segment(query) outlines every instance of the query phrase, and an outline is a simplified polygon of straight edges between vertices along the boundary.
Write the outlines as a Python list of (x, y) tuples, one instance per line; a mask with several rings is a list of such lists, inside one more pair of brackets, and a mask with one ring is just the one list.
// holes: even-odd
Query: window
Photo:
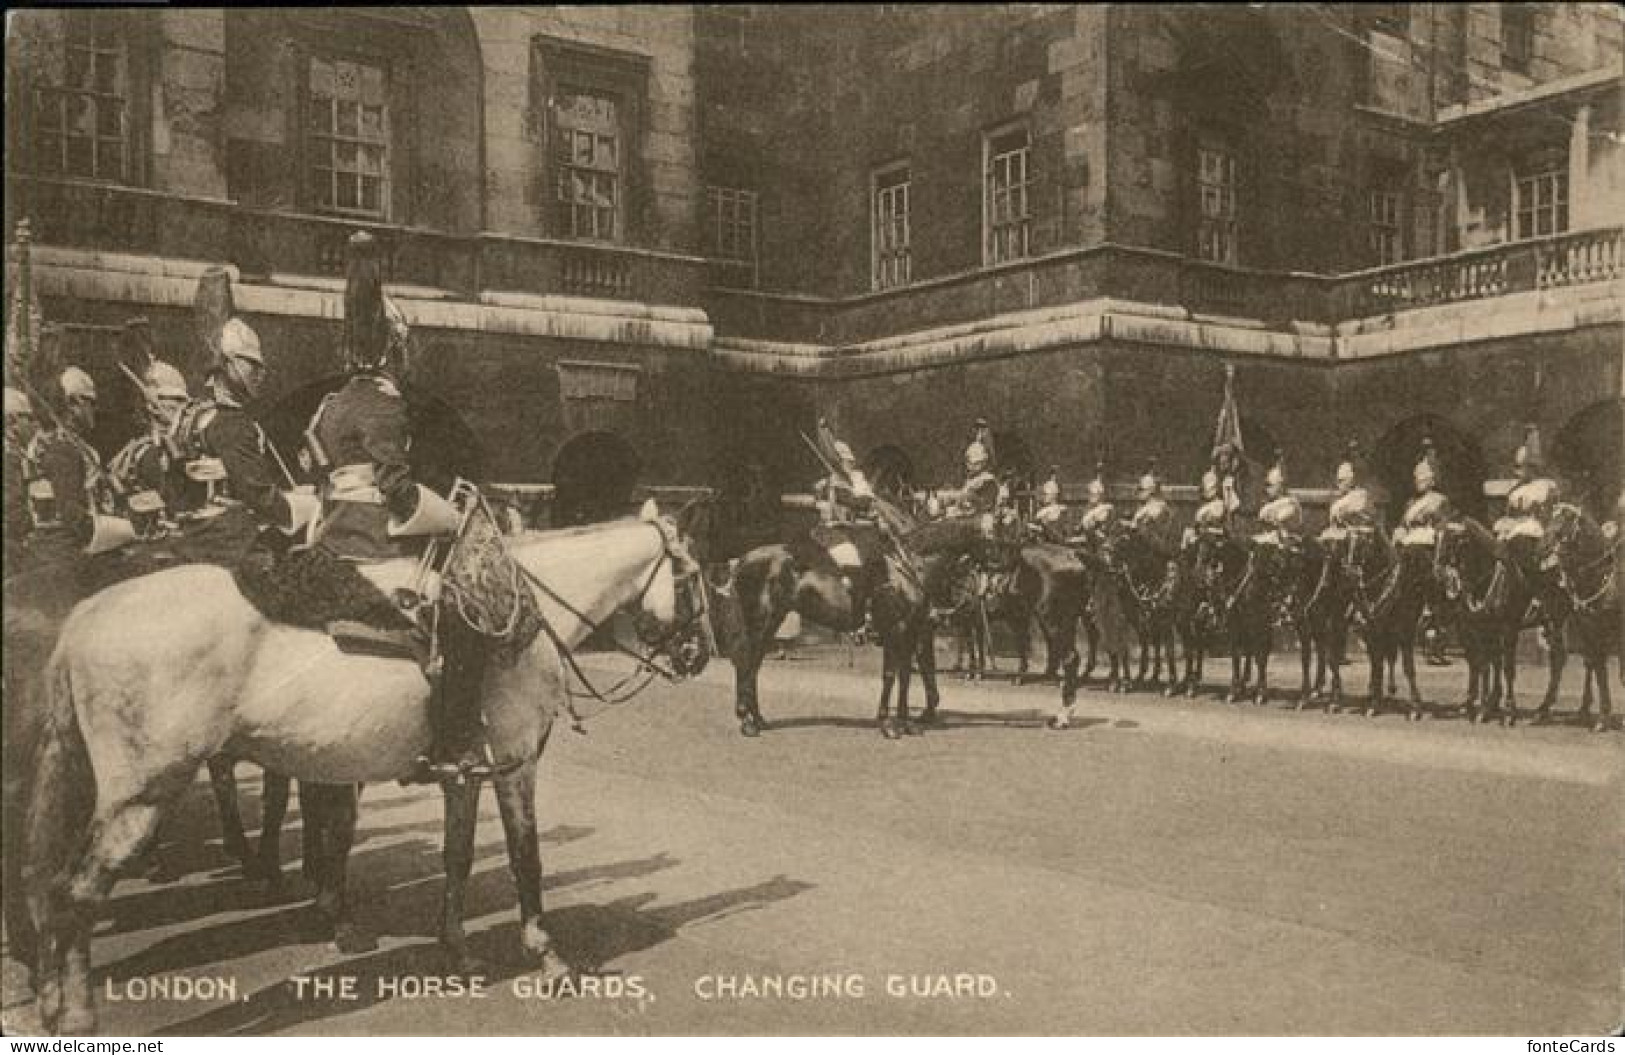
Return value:
[(1552, 164), (1543, 166), (1537, 171), (1515, 177), (1516, 239), (1523, 239), (1561, 233), (1568, 229), (1568, 175), (1567, 168)]
[(988, 137), (985, 146), (985, 240), (984, 261), (990, 265), (1026, 257), (1029, 253), (1030, 211), (1030, 185), (1029, 145), (1026, 128), (1020, 128)]
[(1236, 168), (1234, 156), (1225, 149), (1212, 146), (1201, 146), (1198, 150), (1198, 177), (1199, 217), (1197, 247), (1199, 259), (1231, 264), (1237, 263), (1236, 184)]
[(1368, 191), (1368, 239), (1372, 262), (1378, 266), (1398, 263), (1405, 260), (1401, 225), (1402, 205), (1401, 196), (1398, 191), (1388, 187), (1381, 187)]
[(388, 75), (382, 67), (352, 60), (311, 57), (308, 93), (310, 181), (313, 204), (318, 210), (378, 219), (388, 218), (390, 198)]
[(556, 197), (559, 231), (567, 237), (611, 241), (620, 240), (622, 232), (622, 136), (620, 128), (620, 105), (617, 97), (591, 89), (565, 87), (554, 101), (555, 150), (558, 161)]
[(911, 280), (910, 219), (911, 172), (907, 166), (895, 166), (878, 172), (874, 179), (872, 227), (872, 284), (874, 289), (881, 290), (907, 285)]
[(756, 192), (751, 190), (712, 186), (707, 188), (708, 232), (708, 256), (722, 267), (712, 269), (720, 284), (756, 286), (757, 272), (757, 239), (759, 200)]
[(1520, 72), (1528, 72), (1533, 50), (1533, 23), (1535, 14), (1533, 5), (1521, 3), (1505, 3), (1500, 5), (1502, 16), (1502, 63), (1505, 68)]
[(105, 12), (75, 12), (64, 15), (63, 62), (49, 82), (36, 85), (34, 93), (36, 139), (35, 150), (39, 170), (48, 174), (122, 182), (129, 178), (129, 55), (127, 43), (117, 22)]

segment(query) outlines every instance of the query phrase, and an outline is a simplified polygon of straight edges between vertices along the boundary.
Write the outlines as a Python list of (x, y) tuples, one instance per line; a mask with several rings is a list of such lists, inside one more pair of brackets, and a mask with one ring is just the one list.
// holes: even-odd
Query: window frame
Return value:
[[(1026, 121), (1008, 123), (984, 133), (982, 145), (982, 266), (997, 266), (1030, 258), (1032, 254), (1033, 209), (1032, 202), (1035, 183), (1032, 165), (1032, 136)], [(1011, 179), (1002, 192), (1006, 202), (1018, 191), (1021, 202), (1020, 213), (1001, 220), (996, 218), (997, 202), (1001, 192), (998, 186), (996, 169), (1004, 159), (1020, 157), (1020, 180)], [(1020, 251), (1009, 250), (999, 235), (1008, 231), (1019, 232)], [(1000, 143), (1020, 135), (1021, 145), (1013, 149), (999, 150)]]
[[(876, 292), (912, 285), (912, 170), (910, 162), (904, 160), (878, 167), (871, 174), (870, 238), (871, 252), (871, 289)], [(901, 240), (895, 237), (899, 228), (900, 219)], [(896, 208), (900, 198), (902, 209)], [(892, 207), (889, 211), (885, 208), (889, 203)]]
[[(402, 99), (398, 88), (399, 65), (379, 52), (346, 46), (343, 42), (317, 44), (306, 40), (300, 54), (299, 138), (301, 161), (300, 184), (305, 205), (312, 213), (386, 224), (396, 222), (401, 210), (398, 192), (405, 178), (398, 109)], [(324, 141), (329, 151), (335, 151), (340, 140), (336, 108), (340, 101), (334, 96), (334, 121), (331, 132), (319, 133), (314, 130), (315, 96), (314, 74), (317, 61), (336, 66), (343, 63), (379, 70), (383, 80), (383, 136), (381, 142), (383, 156), (380, 172), (379, 208), (371, 211), (362, 207), (359, 180), (365, 177), (359, 167), (352, 172), (358, 181), (355, 206), (340, 206), (337, 200), (337, 182), (332, 183), (335, 198), (324, 205), (317, 187), (317, 170), (328, 171), (330, 180), (336, 180), (340, 170), (336, 163), (322, 168), (317, 162)], [(361, 119), (358, 111), (356, 124), (357, 166), (366, 141), (360, 137)], [(326, 158), (337, 161), (332, 152)]]
[[(1515, 241), (1559, 235), (1569, 231), (1571, 204), (1567, 156), (1545, 157), (1513, 171), (1512, 183), (1512, 234)], [(1548, 218), (1550, 229), (1542, 231), (1540, 221), (1543, 216)]]
[[(706, 255), (711, 264), (713, 276), (729, 280), (738, 277), (746, 278), (747, 288), (756, 288), (759, 282), (761, 195), (756, 189), (708, 182), (706, 186)], [(749, 246), (744, 254), (729, 255), (720, 236), (723, 228), (723, 203), (736, 209), (741, 205), (746, 206), (748, 217), (745, 226), (749, 233)], [(736, 234), (740, 224), (737, 211), (728, 225)]]
[[(1240, 167), (1238, 153), (1229, 140), (1205, 135), (1195, 143), (1193, 175), (1196, 225), (1194, 255), (1200, 261), (1230, 266), (1239, 266)], [(1209, 179), (1209, 157), (1218, 159), (1218, 181)], [(1209, 189), (1216, 192), (1219, 212), (1209, 212)], [(1212, 252), (1215, 248), (1222, 250), (1217, 256)]]
[[(532, 36), (531, 113), (533, 136), (539, 141), (541, 174), (547, 189), (541, 212), (541, 229), (547, 236), (575, 242), (608, 246), (637, 244), (643, 234), (646, 182), (642, 153), (642, 139), (647, 105), (650, 58), (646, 55), (544, 35)], [(577, 235), (573, 230), (574, 211), (567, 225), (560, 207), (559, 122), (556, 104), (568, 88), (616, 101), (618, 181), (615, 199), (616, 229), (610, 238)]]
[[(48, 32), (63, 54), (63, 76), (60, 83), (46, 82), (37, 66), (20, 70), (26, 77), (18, 121), (7, 124), (16, 130), (6, 138), (21, 164), (8, 160), (7, 169), (15, 167), (46, 178), (77, 180), (114, 186), (142, 186), (148, 182), (147, 136), (152, 69), (153, 27), (148, 20), (130, 17), (132, 12), (113, 10), (60, 9), (33, 13), (35, 18), (56, 17), (56, 21)], [(73, 26), (95, 25), (116, 41), (117, 47), (95, 47), (103, 38), (93, 34), (91, 50), (92, 54), (115, 53), (120, 61), (117, 86), (123, 94), (67, 85)], [(70, 135), (64, 100), (73, 96), (119, 100), (119, 130), (117, 135), (101, 134), (97, 120), (89, 137)], [(70, 172), (66, 156), (71, 139), (90, 139), (92, 164), (89, 172)], [(102, 174), (95, 165), (104, 141), (118, 141), (122, 156), (117, 175)], [(58, 165), (47, 170), (36, 160), (46, 153), (42, 144), (48, 134), (57, 142)], [(59, 121), (49, 132), (41, 124), (48, 97), (56, 104)], [(92, 78), (97, 63), (91, 60)]]
[(1393, 181), (1381, 181), (1369, 185), (1365, 190), (1367, 244), (1372, 266), (1383, 267), (1405, 262), (1408, 258), (1404, 222), (1406, 196), (1403, 189)]

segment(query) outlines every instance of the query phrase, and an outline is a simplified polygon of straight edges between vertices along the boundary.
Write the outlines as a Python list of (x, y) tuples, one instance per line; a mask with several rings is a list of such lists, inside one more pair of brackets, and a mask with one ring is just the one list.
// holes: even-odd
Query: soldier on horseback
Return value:
[(141, 345), (147, 365), (139, 375), (131, 374), (140, 390), (147, 429), (130, 440), (109, 463), (109, 475), (121, 507), (143, 539), (151, 539), (168, 532), (176, 508), (177, 492), (175, 468), (178, 460), (173, 433), (178, 416), (190, 397), (184, 377), (175, 367), (151, 355), (146, 319), (136, 319), (126, 324), (126, 334)]
[(1228, 443), (1221, 443), (1214, 449), (1212, 467), (1204, 473), (1201, 483), (1202, 504), (1196, 512), (1194, 520), (1195, 529), (1199, 534), (1228, 535), (1232, 521), (1241, 504), (1236, 481), (1238, 456), (1233, 446)]
[(1454, 510), (1447, 496), (1437, 489), (1439, 482), (1436, 455), (1431, 439), (1424, 439), (1424, 454), (1413, 470), (1415, 496), (1407, 507), (1394, 534), (1394, 543), (1404, 551), (1426, 548), (1430, 550), (1436, 543), (1438, 529), (1454, 517)]
[(1276, 461), (1266, 476), (1265, 485), (1267, 500), (1256, 516), (1263, 530), (1253, 538), (1256, 543), (1278, 547), (1290, 553), (1297, 553), (1302, 548), (1303, 514), (1300, 501), (1289, 491), (1281, 452), (1277, 451)]
[(38, 430), (38, 424), (32, 404), (27, 395), (18, 389), (7, 386), (4, 390), (4, 521), (0, 541), (4, 548), (4, 575), (8, 580), (20, 566), (25, 544), (32, 527), (27, 494), (28, 479), (30, 475), (28, 456), (31, 443)]
[(353, 640), (391, 640), (413, 646), (435, 691), (431, 714), (436, 733), (429, 755), (419, 760), (417, 780), (458, 780), (491, 775), (481, 752), (480, 690), (491, 646), (476, 632), (456, 619), (437, 620), (443, 665), (437, 671), (431, 650), (426, 657), (420, 635), (427, 629), (410, 622), (402, 611), (425, 612), (432, 606), (420, 597), (388, 598), (357, 571), (355, 564), (401, 556), (400, 539), (455, 532), (462, 515), (447, 499), (416, 482), (408, 458), (409, 439), (407, 408), (397, 382), (404, 369), (409, 331), (403, 315), (383, 297), (378, 245), (369, 235), (360, 232), (350, 238), (345, 308), (344, 355), (349, 381), (322, 401), (305, 432), (313, 462), (327, 475), (321, 494), (321, 512), (308, 560), (319, 569), (329, 601), (337, 602), (327, 614), (331, 633)]
[(1079, 537), (1087, 539), (1096, 537), (1116, 519), (1116, 508), (1108, 499), (1108, 492), (1103, 477), (1104, 465), (1098, 465), (1095, 477), (1087, 484), (1085, 511), (1078, 524)]
[(1337, 467), (1335, 478), (1336, 497), (1329, 507), (1329, 524), (1320, 537), (1326, 541), (1338, 541), (1375, 532), (1377, 528), (1376, 511), (1368, 490), (1359, 482), (1356, 460), (1358, 451), (1352, 442), (1346, 457)]
[(1154, 467), (1140, 478), (1136, 495), (1141, 504), (1131, 517), (1131, 527), (1148, 541), (1157, 555), (1165, 560), (1171, 560), (1178, 550), (1179, 536), (1172, 509), (1163, 496), (1161, 483)]
[(87, 437), (95, 425), (98, 395), (93, 379), (78, 367), (67, 367), (55, 379), (60, 410), (56, 426), (34, 436), (26, 459), (31, 471), (28, 486), (29, 513), (31, 518), (30, 549), (42, 563), (58, 563), (81, 569), (80, 558), (112, 552), (136, 538), (130, 521), (115, 515), (116, 497), (100, 456)]
[(1041, 488), (1040, 493), (1042, 504), (1035, 513), (1033, 525), (1036, 533), (1042, 540), (1057, 543), (1064, 541), (1064, 522), (1066, 506), (1060, 501), (1061, 489), (1058, 479), (1058, 468), (1052, 467), (1048, 476)]
[[(966, 479), (959, 496), (956, 513), (965, 516), (992, 514), (999, 507), (1000, 484), (992, 470), (993, 465), (991, 447), (980, 439), (972, 441), (966, 449), (964, 456)], [(985, 421), (979, 427), (979, 433), (986, 433)]]
[(1516, 565), (1530, 575), (1537, 576), (1542, 544), (1548, 531), (1552, 512), (1561, 499), (1561, 492), (1557, 483), (1545, 474), (1538, 427), (1532, 424), (1526, 427), (1526, 442), (1515, 452), (1514, 465), (1519, 480), (1506, 497), (1506, 514), (1495, 524), (1495, 533)]

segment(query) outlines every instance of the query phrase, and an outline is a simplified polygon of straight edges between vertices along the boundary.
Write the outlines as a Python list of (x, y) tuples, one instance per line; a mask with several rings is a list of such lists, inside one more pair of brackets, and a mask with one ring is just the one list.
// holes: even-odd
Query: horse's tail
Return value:
[(74, 704), (71, 671), (59, 648), (48, 665), (44, 678), (44, 715), (36, 757), (26, 827), (24, 880), (35, 924), (43, 929), (55, 904), (57, 894), (69, 880), (69, 872), (86, 846), (97, 794), (96, 779)]

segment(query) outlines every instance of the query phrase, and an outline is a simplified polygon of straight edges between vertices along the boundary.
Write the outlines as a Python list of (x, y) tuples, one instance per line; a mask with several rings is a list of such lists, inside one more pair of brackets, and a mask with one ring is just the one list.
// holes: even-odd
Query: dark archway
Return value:
[[(487, 460), (477, 436), (455, 409), (420, 387), (404, 384), (400, 389), (406, 400), (411, 441), (409, 457), (415, 480), (444, 495), (458, 477), (484, 484)], [(299, 455), (305, 444), (305, 432), (323, 397), (341, 388), (349, 379), (343, 375), (333, 375), (289, 392), (263, 413), (262, 424), (268, 438), (291, 471), (304, 482), (317, 482), (314, 474), (301, 469)]]
[(1428, 413), (1404, 420), (1392, 427), (1377, 443), (1372, 453), (1373, 480), (1381, 490), (1388, 521), (1396, 522), (1410, 496), (1414, 493), (1413, 472), (1423, 453), (1425, 439), (1432, 439), (1440, 469), (1439, 489), (1447, 495), (1458, 510), (1481, 520), (1488, 514), (1483, 488), (1486, 474), (1484, 458), (1479, 444), (1443, 418)]
[(870, 452), (864, 463), (865, 471), (874, 490), (879, 494), (886, 496), (911, 498), (916, 486), (913, 462), (902, 449), (894, 445), (883, 445)]
[(1569, 419), (1555, 436), (1546, 457), (1563, 484), (1566, 494), (1598, 518), (1611, 518), (1620, 493), (1625, 466), (1621, 460), (1621, 452), (1625, 447), (1625, 399), (1611, 399), (1585, 408)]
[(554, 495), (553, 526), (558, 527), (598, 522), (627, 515), (641, 466), (637, 453), (625, 440), (613, 433), (594, 431), (573, 437), (561, 447), (554, 461), (553, 471)]

